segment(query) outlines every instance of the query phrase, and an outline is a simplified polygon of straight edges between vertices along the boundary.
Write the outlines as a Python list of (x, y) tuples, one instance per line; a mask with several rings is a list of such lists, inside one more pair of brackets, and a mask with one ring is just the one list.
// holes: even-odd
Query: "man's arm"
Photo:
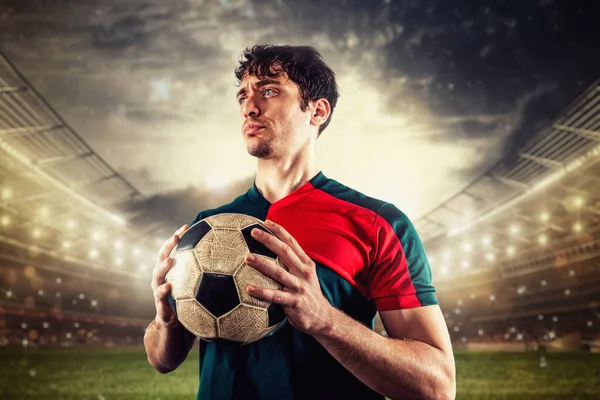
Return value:
[(163, 374), (173, 371), (185, 360), (195, 341), (195, 337), (179, 323), (170, 326), (159, 322), (155, 319), (149, 325), (144, 336), (144, 346), (146, 350), (148, 362), (159, 372)]
[(170, 238), (163, 244), (158, 254), (156, 266), (154, 270), (151, 285), (154, 295), (155, 304), (157, 313), (155, 318), (148, 327), (144, 336), (144, 345), (149, 363), (160, 373), (168, 373), (175, 369), (185, 360), (195, 341), (195, 337), (181, 325), (170, 305), (167, 298), (171, 288), (170, 283), (164, 283), (164, 277), (173, 264), (173, 260), (169, 255), (178, 242), (180, 237), (187, 228), (185, 224)]
[(385, 338), (333, 307), (326, 320), (331, 322), (320, 332), (313, 334), (322, 346), (346, 368), (370, 388), (392, 399), (454, 399), (456, 391), (455, 378), (455, 364), (447, 328), (439, 307), (437, 305), (408, 309), (383, 311), (380, 314), (389, 338)]

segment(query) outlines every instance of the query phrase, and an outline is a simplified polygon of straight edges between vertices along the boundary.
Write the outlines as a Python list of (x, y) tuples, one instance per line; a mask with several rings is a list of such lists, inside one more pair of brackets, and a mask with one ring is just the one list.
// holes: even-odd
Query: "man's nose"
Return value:
[(260, 115), (260, 108), (258, 103), (253, 95), (249, 95), (246, 99), (242, 104), (242, 112), (244, 117), (252, 116), (256, 116)]

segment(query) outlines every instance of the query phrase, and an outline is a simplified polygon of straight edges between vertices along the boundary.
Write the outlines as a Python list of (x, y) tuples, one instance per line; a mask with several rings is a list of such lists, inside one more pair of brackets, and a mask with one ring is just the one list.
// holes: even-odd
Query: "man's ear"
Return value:
[(329, 117), (331, 113), (331, 107), (329, 102), (325, 98), (321, 98), (313, 102), (314, 106), (314, 109), (311, 116), (311, 122), (310, 120), (311, 125), (315, 126), (319, 126), (325, 123)]

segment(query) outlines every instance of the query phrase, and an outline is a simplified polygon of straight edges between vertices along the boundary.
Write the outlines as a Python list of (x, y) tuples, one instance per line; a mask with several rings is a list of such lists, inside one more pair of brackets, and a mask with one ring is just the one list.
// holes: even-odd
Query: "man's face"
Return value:
[(288, 78), (286, 73), (281, 73), (275, 78), (259, 78), (248, 74), (242, 79), (237, 97), (240, 108), (240, 115), (242, 122), (242, 132), (249, 154), (259, 158), (277, 158), (298, 152), (306, 144), (311, 132), (310, 125), (311, 108), (309, 106), (306, 111), (301, 111), (301, 100), (298, 86)]

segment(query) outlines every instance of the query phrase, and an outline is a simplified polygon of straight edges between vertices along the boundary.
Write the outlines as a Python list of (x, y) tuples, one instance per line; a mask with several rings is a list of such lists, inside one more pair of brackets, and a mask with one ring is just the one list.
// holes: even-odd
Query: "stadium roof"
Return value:
[(116, 272), (127, 274), (137, 272), (139, 265), (152, 269), (148, 262), (150, 253), (153, 258), (158, 248), (157, 244), (138, 232), (136, 236), (127, 226), (128, 216), (119, 211), (144, 198), (139, 192), (87, 145), (84, 141), (43, 98), (5, 57), (0, 54), (0, 174), (1, 178), (0, 199), (0, 255), (6, 260), (34, 263), (49, 268), (79, 270), (86, 275)]
[(458, 289), (466, 286), (482, 285), (499, 279), (525, 275), (558, 267), (596, 260), (600, 257), (600, 116), (600, 79), (587, 89), (555, 119), (534, 134), (511, 154), (457, 194), (415, 222), (416, 226), (424, 241), (439, 288)]

